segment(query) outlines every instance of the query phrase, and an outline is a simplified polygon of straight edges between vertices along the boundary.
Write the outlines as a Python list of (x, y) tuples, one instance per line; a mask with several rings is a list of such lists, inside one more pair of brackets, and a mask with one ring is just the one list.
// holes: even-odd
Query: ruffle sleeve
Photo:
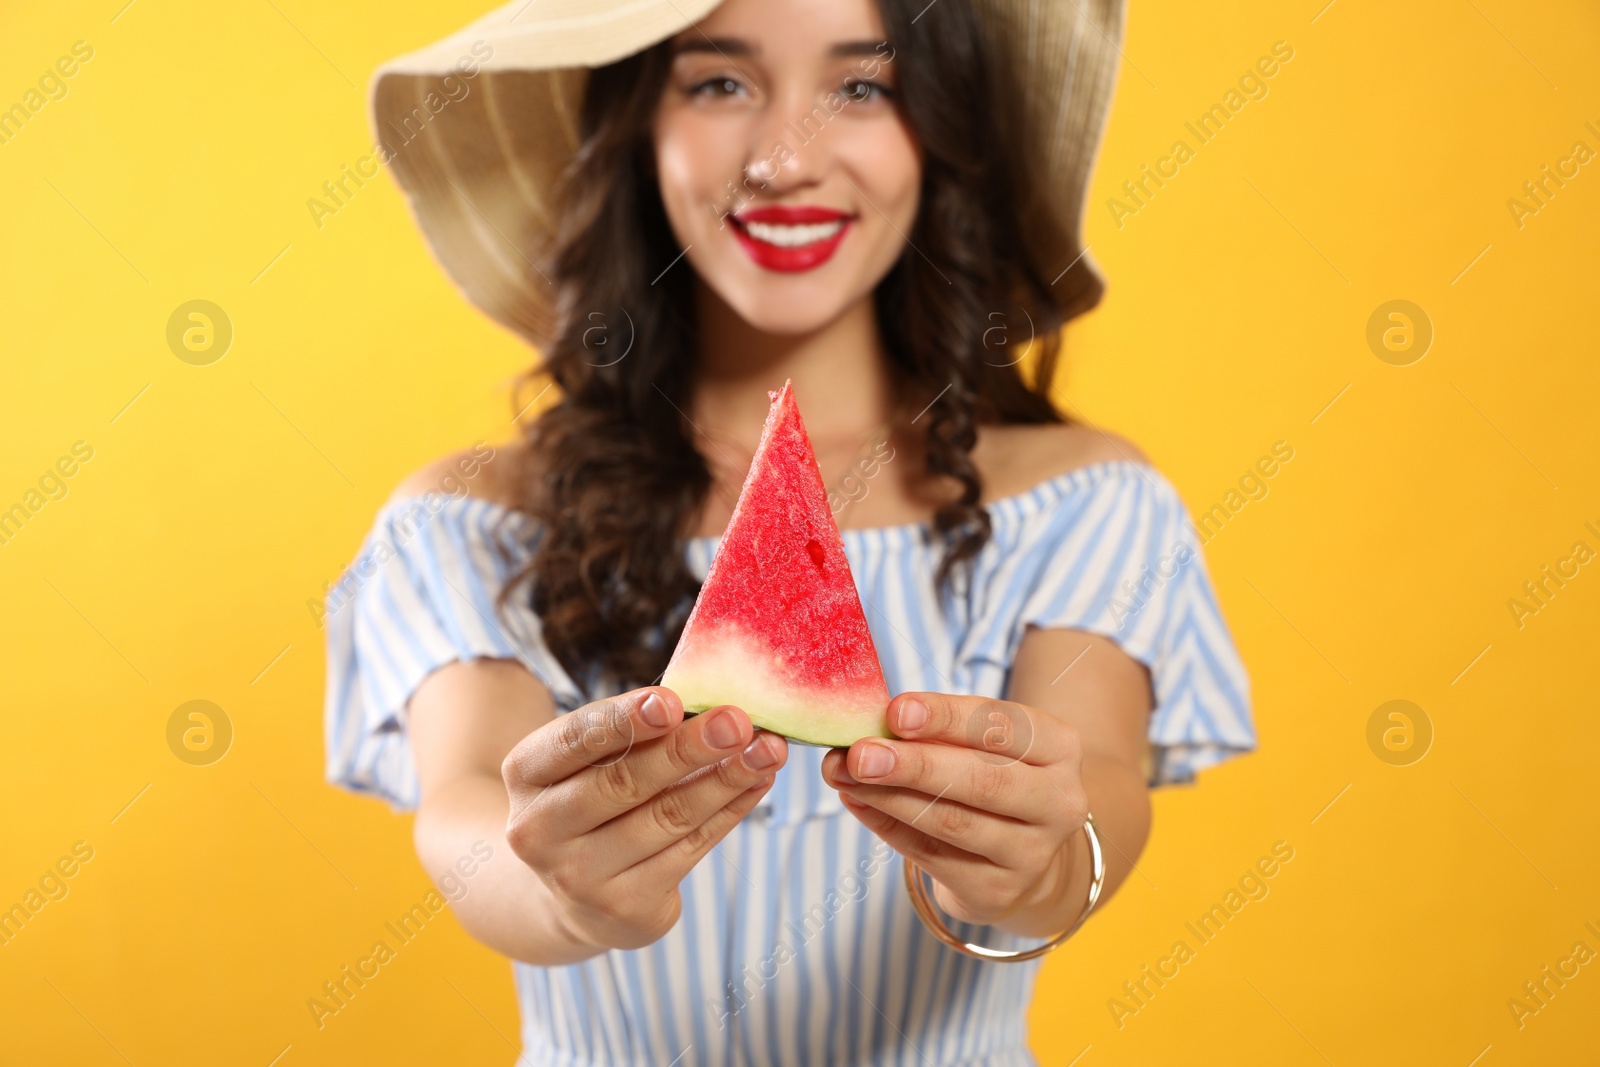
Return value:
[(1106, 636), (1150, 670), (1154, 702), (1149, 731), (1154, 761), (1149, 785), (1191, 784), (1199, 770), (1256, 749), (1248, 676), (1219, 607), (1192, 520), (1177, 490), (1154, 468), (1132, 463), (1108, 466), (1090, 494), (1072, 494), (1039, 512), (1031, 541), (1043, 547), (1020, 616), (1021, 622), (1043, 628), (1073, 628)]
[(324, 718), (327, 780), (352, 791), (381, 797), (398, 810), (414, 810), (420, 795), (406, 723), (406, 704), (423, 680), (446, 663), (483, 658), (518, 659), (548, 688), (562, 712), (578, 705), (576, 688), (543, 643), (536, 615), (530, 611), (501, 612), (495, 597), (526, 560), (531, 519), (486, 500), (434, 493), (393, 502), (381, 510), (358, 555), (328, 592), (325, 604), (327, 675)]

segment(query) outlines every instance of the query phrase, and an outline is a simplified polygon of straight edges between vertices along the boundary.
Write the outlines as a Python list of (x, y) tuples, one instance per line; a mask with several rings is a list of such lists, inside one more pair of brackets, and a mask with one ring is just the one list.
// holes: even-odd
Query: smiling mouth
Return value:
[(730, 216), (734, 233), (743, 248), (756, 264), (764, 269), (788, 273), (811, 270), (828, 262), (856, 217), (836, 210), (816, 207), (774, 207), (759, 208)]
[(783, 248), (796, 248), (816, 243), (833, 237), (843, 229), (844, 220), (837, 220), (830, 222), (796, 225), (749, 222), (744, 224), (744, 232), (754, 239)]

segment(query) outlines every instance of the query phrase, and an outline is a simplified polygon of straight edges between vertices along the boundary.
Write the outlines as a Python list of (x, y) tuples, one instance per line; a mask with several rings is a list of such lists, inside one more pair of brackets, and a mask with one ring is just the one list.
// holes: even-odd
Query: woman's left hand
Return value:
[(822, 773), (856, 817), (889, 845), (925, 869), (935, 881), (935, 900), (945, 912), (965, 922), (990, 925), (1052, 898), (1063, 887), (1074, 852), (1066, 847), (1084, 826), (1088, 800), (1081, 778), (1082, 750), (1079, 732), (1056, 715), (1017, 703), (987, 697), (907, 692), (889, 702), (889, 725), (897, 738), (866, 738), (845, 749), (834, 749), (823, 758)]

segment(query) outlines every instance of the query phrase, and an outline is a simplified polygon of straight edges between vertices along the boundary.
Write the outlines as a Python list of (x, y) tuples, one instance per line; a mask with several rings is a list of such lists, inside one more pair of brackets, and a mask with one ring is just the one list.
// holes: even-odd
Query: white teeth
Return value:
[(753, 222), (744, 223), (747, 233), (758, 240), (782, 247), (800, 247), (828, 239), (837, 234), (844, 224), (843, 219), (823, 223), (800, 225), (790, 225)]

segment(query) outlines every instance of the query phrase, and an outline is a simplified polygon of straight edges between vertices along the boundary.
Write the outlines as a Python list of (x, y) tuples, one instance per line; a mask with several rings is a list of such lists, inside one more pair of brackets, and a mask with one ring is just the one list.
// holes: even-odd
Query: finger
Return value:
[(841, 791), (841, 797), (864, 805), (924, 834), (975, 856), (983, 857), (999, 867), (1012, 868), (1027, 857), (1034, 834), (1044, 846), (1045, 837), (1039, 828), (1012, 818), (995, 815), (943, 797), (931, 797), (910, 790), (862, 785)]
[(987, 752), (1001, 758), (1043, 765), (1065, 758), (1065, 746), (1061, 736), (1068, 725), (1057, 717), (1015, 702), (986, 697), (922, 692), (898, 694), (889, 704), (888, 717), (891, 730), (901, 738), (931, 741)]
[(744, 712), (732, 706), (720, 706), (686, 719), (666, 735), (634, 746), (623, 757), (585, 769), (551, 786), (539, 797), (539, 803), (558, 806), (561, 834), (568, 839), (579, 836), (645, 803), (670, 785), (741, 750), (752, 739), (753, 727)]
[(903, 856), (914, 861), (940, 882), (959, 884), (984, 876), (992, 876), (997, 867), (990, 860), (935, 837), (870, 805), (859, 804), (852, 798), (842, 797), (847, 807), (861, 823)]
[(1057, 805), (1046, 771), (1022, 762), (998, 759), (968, 749), (933, 743), (864, 738), (836, 757), (833, 751), (823, 756), (824, 779), (837, 788), (851, 788), (859, 785), (896, 787), (923, 795), (923, 802), (937, 796), (980, 810), (1031, 823), (1048, 821)]
[(683, 721), (682, 702), (672, 690), (657, 686), (644, 688), (594, 702), (559, 716), (520, 742), (507, 757), (502, 768), (506, 781), (527, 786), (548, 786), (595, 765), (612, 762), (627, 754), (634, 745), (665, 735)]
[(739, 821), (755, 807), (771, 788), (773, 778), (767, 778), (757, 785), (741, 793), (699, 826), (666, 848), (624, 872), (627, 877), (639, 876), (646, 885), (678, 885), (691, 869), (737, 825)]
[(766, 731), (760, 731), (739, 755), (727, 757), (667, 787), (644, 804), (610, 821), (586, 836), (582, 844), (598, 877), (610, 877), (672, 846), (715, 815), (743, 792), (770, 779), (784, 764), (788, 749), (784, 738)]

